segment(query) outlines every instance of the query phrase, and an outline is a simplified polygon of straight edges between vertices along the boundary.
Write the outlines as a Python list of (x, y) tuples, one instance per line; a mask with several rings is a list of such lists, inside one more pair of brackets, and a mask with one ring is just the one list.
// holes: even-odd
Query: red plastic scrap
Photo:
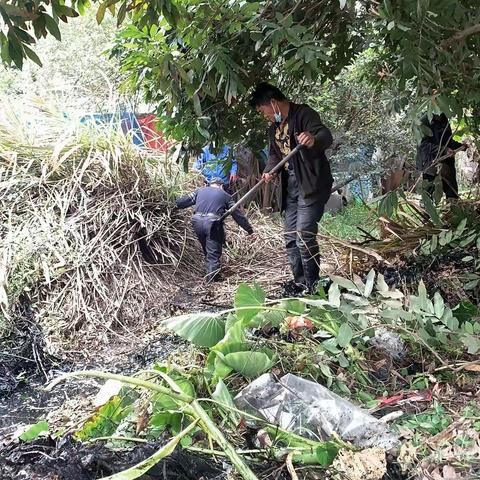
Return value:
[(433, 399), (432, 390), (424, 390), (420, 391), (408, 391), (404, 392), (388, 397), (382, 397), (378, 398), (379, 404), (377, 408), (394, 405), (398, 405), (410, 402), (429, 402)]

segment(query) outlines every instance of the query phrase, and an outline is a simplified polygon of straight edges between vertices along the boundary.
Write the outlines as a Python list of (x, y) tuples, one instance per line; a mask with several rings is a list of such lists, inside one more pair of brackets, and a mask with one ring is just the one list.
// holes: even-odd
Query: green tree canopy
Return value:
[[(395, 92), (393, 105), (398, 112), (408, 107), (414, 117), (425, 111), (442, 110), (450, 116), (473, 112), (480, 100), (480, 11), (477, 0), (338, 0), (214, 1), (185, 0), (127, 1), (108, 0), (96, 3), (98, 22), (110, 11), (121, 25), (127, 16), (129, 23), (119, 34), (113, 54), (119, 58), (130, 88), (143, 91), (146, 101), (156, 105), (165, 132), (196, 147), (208, 140), (234, 141), (259, 130), (259, 121), (246, 107), (244, 99), (251, 86), (261, 80), (271, 80), (297, 99), (302, 99), (327, 80), (331, 81), (362, 52), (368, 49), (372, 54), (364, 78), (377, 89), (387, 88)], [(3, 21), (0, 39), (3, 61), (21, 67), (24, 57), (39, 62), (31, 47), (36, 38), (50, 34), (60, 37), (58, 23), (75, 16), (87, 6), (86, 0), (74, 0), (67, 5), (60, 0), (18, 1), (0, 1), (0, 11)]]

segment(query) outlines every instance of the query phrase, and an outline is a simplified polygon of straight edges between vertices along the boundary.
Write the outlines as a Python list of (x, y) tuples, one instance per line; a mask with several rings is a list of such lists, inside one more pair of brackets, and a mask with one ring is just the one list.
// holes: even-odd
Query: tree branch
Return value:
[(447, 39), (442, 42), (442, 46), (445, 47), (453, 45), (455, 43), (464, 41), (468, 37), (472, 35), (480, 33), (480, 24), (476, 24), (456, 33), (451, 37)]

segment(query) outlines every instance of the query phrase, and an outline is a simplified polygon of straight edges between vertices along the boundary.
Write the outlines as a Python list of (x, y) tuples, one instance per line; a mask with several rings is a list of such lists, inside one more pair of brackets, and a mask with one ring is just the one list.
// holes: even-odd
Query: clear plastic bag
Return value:
[(368, 413), (315, 382), (309, 381), (292, 374), (285, 375), (278, 382), (269, 374), (264, 374), (257, 379), (244, 389), (236, 396), (235, 401), (237, 408), (260, 417), (273, 424), (279, 425), (283, 429), (302, 436), (320, 441), (328, 441), (335, 432), (342, 440), (347, 441), (361, 448), (378, 447), (388, 450), (394, 447), (399, 440), (388, 431), (387, 425)]

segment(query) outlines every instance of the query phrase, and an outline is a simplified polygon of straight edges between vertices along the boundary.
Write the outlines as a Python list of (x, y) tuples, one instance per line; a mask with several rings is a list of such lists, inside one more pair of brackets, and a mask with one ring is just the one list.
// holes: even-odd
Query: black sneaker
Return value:
[(298, 284), (293, 280), (292, 280), (285, 282), (282, 286), (282, 296), (285, 297), (298, 297), (303, 295), (306, 287), (304, 285)]

